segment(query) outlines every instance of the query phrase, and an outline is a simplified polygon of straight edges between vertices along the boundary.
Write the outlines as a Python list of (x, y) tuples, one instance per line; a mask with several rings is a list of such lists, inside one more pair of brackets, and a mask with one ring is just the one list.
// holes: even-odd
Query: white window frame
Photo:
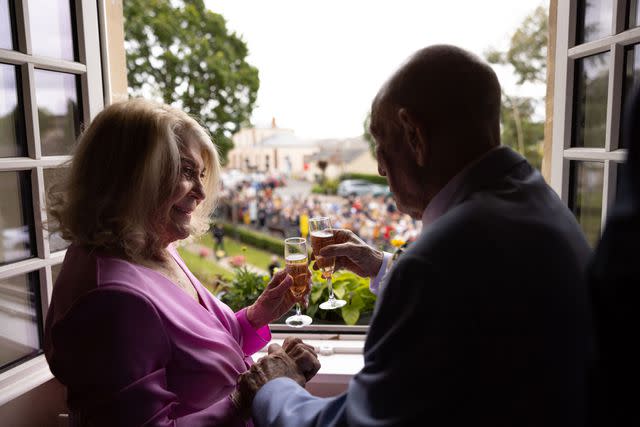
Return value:
[[(612, 23), (612, 30), (614, 34), (597, 40), (576, 45), (576, 31), (578, 7), (578, 0), (558, 0), (557, 15), (553, 132), (551, 178), (551, 185), (565, 203), (569, 200), (570, 161), (575, 160), (604, 162), (603, 197), (601, 219), (601, 230), (603, 230), (608, 212), (614, 202), (616, 191), (617, 166), (626, 159), (626, 150), (619, 147), (621, 104), (623, 94), (625, 47), (640, 43), (640, 27), (624, 30), (627, 0), (613, 0)], [(610, 52), (605, 141), (605, 148), (570, 148), (571, 141), (575, 67), (576, 60), (602, 52)]]
[[(80, 76), (80, 100), (82, 107), (81, 123), (87, 123), (104, 108), (104, 100), (98, 8), (98, 1), (74, 0), (71, 4), (75, 9), (76, 39), (79, 58), (78, 62), (33, 56), (28, 9), (29, 0), (15, 0), (15, 21), (17, 33), (17, 51), (0, 49), (0, 62), (17, 66), (21, 76), (20, 90), (23, 98), (28, 156), (24, 157), (0, 158), (0, 171), (29, 171), (31, 176), (33, 211), (35, 221), (36, 254), (33, 258), (0, 266), (0, 280), (10, 277), (35, 272), (39, 272), (40, 303), (44, 322), (51, 297), (52, 287), (52, 266), (62, 263), (66, 251), (50, 252), (48, 233), (43, 227), (47, 220), (45, 205), (44, 169), (58, 167), (70, 159), (70, 155), (58, 156), (42, 156), (34, 79), (34, 69), (41, 69), (69, 73)], [(43, 353), (0, 373), (0, 406), (53, 378)]]

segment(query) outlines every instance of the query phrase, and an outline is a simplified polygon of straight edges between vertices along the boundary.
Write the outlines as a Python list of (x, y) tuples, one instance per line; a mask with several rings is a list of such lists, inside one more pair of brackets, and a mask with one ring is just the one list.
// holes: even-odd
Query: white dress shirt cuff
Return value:
[(393, 255), (392, 253), (387, 252), (383, 252), (383, 261), (378, 273), (375, 278), (370, 281), (370, 289), (373, 294), (378, 295), (380, 283), (385, 275), (390, 261)]

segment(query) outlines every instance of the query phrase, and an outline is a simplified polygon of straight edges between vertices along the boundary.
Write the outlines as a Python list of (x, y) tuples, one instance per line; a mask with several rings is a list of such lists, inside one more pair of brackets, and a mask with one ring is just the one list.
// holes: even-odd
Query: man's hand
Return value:
[(277, 344), (271, 344), (268, 349), (268, 354), (260, 359), (247, 371), (239, 376), (237, 389), (232, 395), (232, 400), (244, 417), (248, 417), (253, 399), (260, 388), (270, 380), (279, 377), (289, 377), (302, 386), (318, 372), (320, 365), (313, 347), (303, 343), (299, 338), (286, 338), (282, 347)]
[(293, 283), (293, 278), (287, 274), (287, 270), (281, 270), (275, 274), (263, 292), (258, 298), (255, 303), (248, 307), (246, 315), (249, 322), (254, 328), (259, 328), (277, 319), (290, 310), (294, 303), (298, 302), (306, 307), (306, 297), (311, 288), (311, 271), (308, 272), (308, 284), (307, 291), (297, 299), (289, 290)]
[[(343, 229), (333, 229), (335, 243), (327, 246), (320, 250), (321, 257), (336, 257), (335, 266), (335, 270), (344, 269), (350, 270), (362, 277), (375, 277), (378, 273), (382, 264), (384, 256), (383, 252), (375, 249), (368, 245), (354, 233), (349, 230)], [(314, 270), (319, 268), (314, 264)]]

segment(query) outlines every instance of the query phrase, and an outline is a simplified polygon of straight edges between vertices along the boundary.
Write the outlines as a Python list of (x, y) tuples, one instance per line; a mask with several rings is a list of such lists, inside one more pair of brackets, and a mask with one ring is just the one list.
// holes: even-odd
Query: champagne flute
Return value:
[(332, 276), (335, 265), (335, 257), (323, 257), (319, 255), (321, 249), (326, 246), (334, 244), (334, 236), (331, 222), (329, 217), (314, 217), (309, 220), (310, 237), (313, 253), (316, 260), (316, 264), (320, 269), (322, 273), (322, 277), (327, 280), (327, 284), (329, 292), (329, 299), (318, 306), (322, 309), (327, 310), (337, 309), (346, 305), (346, 300), (336, 299), (333, 291), (332, 282)]
[[(307, 291), (308, 283), (308, 254), (307, 250), (306, 239), (296, 237), (284, 239), (284, 252), (286, 269), (288, 274), (292, 276), (294, 282), (290, 289), (294, 296), (299, 297), (303, 295)], [(296, 314), (289, 317), (285, 321), (288, 326), (299, 328), (311, 324), (313, 320), (309, 316), (301, 314), (300, 304), (296, 303), (295, 308)]]

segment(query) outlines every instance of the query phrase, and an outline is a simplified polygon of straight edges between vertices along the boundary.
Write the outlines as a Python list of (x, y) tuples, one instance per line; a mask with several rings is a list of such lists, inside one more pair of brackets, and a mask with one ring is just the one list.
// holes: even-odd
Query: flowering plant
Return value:
[(230, 264), (234, 267), (238, 267), (238, 268), (242, 266), (246, 263), (246, 259), (244, 255), (236, 255), (229, 258), (229, 264)]

